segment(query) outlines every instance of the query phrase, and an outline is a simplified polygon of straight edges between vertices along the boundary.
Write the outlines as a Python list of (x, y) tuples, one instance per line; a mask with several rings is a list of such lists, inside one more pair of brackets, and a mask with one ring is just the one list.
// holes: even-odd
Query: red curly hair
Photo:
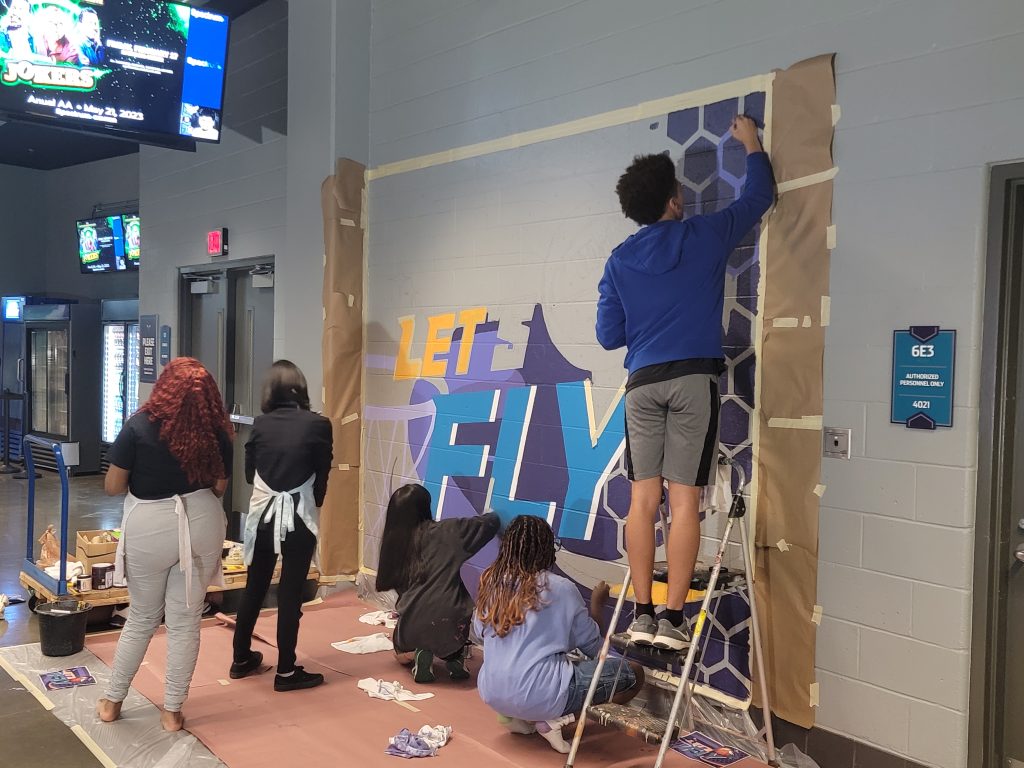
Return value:
[(220, 449), (221, 437), (231, 438), (232, 432), (229, 419), (216, 382), (204, 366), (196, 359), (183, 357), (172, 360), (161, 374), (148, 401), (139, 410), (148, 414), (151, 421), (161, 421), (160, 437), (169, 447), (171, 454), (177, 459), (190, 483), (197, 486), (210, 487), (227, 476)]

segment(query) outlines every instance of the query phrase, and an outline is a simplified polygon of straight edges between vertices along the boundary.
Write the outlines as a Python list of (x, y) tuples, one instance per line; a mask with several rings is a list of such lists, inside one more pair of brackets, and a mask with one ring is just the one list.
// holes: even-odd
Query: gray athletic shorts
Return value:
[(718, 440), (720, 401), (717, 375), (691, 374), (664, 381), (639, 386), (626, 393), (626, 459), (629, 480), (643, 480), (658, 477), (680, 484), (699, 487), (707, 485), (718, 454)]

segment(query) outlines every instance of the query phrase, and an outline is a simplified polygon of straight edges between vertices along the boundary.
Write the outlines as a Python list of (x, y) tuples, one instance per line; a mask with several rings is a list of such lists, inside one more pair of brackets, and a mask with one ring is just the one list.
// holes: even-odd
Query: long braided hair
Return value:
[(231, 468), (224, 466), (220, 443), (231, 443), (231, 425), (215, 380), (200, 362), (192, 358), (183, 357), (172, 360), (160, 375), (149, 399), (138, 411), (148, 414), (150, 421), (160, 421), (160, 437), (180, 465), (190, 483), (196, 486), (211, 487), (217, 481), (229, 476)]
[(492, 628), (498, 637), (504, 637), (515, 627), (524, 623), (527, 611), (541, 607), (541, 593), (545, 585), (538, 575), (555, 565), (555, 543), (553, 531), (544, 519), (533, 516), (518, 516), (508, 527), (502, 539), (497, 560), (482, 574), (477, 602), (477, 610), (481, 623)]

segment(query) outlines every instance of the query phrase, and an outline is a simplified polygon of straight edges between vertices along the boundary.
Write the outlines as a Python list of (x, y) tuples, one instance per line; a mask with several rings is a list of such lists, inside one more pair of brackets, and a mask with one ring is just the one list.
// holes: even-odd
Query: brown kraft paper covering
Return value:
[[(761, 308), (763, 321), (760, 341), (759, 436), (756, 450), (757, 476), (756, 534), (757, 560), (757, 598), (763, 614), (767, 675), (771, 706), (778, 716), (804, 727), (812, 727), (815, 717), (809, 691), (815, 680), (816, 625), (811, 621), (817, 590), (818, 519), (820, 500), (813, 492), (820, 479), (821, 431), (769, 426), (770, 420), (822, 416), (824, 333), (821, 324), (821, 299), (828, 294), (829, 260), (826, 231), (831, 222), (832, 182), (824, 182), (782, 193), (769, 220)], [(771, 155), (777, 182), (791, 181), (832, 169), (832, 106), (835, 101), (834, 54), (802, 61), (776, 75), (772, 88)], [(774, 318), (797, 318), (797, 328), (774, 328)]]
[(338, 159), (334, 175), (323, 181), (321, 198), (324, 226), (325, 254), (323, 292), (324, 318), (322, 344), (324, 392), (323, 413), (331, 420), (334, 440), (334, 463), (321, 516), (320, 539), (320, 568), (325, 579), (358, 573), (360, 562), (360, 474), (362, 358), (363, 346), (362, 320), (363, 304), (363, 197), (365, 166), (346, 159)]

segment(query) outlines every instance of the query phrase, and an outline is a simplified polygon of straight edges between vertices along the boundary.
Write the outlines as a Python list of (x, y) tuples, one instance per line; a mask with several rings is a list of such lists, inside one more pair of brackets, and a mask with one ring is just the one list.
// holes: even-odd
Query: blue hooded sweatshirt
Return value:
[(773, 176), (767, 153), (759, 152), (747, 155), (747, 176), (742, 194), (724, 210), (713, 214), (695, 216), (682, 221), (660, 221), (644, 227), (615, 248), (608, 260), (599, 287), (596, 332), (599, 343), (609, 351), (626, 346), (625, 366), (631, 375), (647, 366), (696, 359), (723, 360), (722, 331), (726, 263), (730, 254), (767, 211), (773, 200)]

